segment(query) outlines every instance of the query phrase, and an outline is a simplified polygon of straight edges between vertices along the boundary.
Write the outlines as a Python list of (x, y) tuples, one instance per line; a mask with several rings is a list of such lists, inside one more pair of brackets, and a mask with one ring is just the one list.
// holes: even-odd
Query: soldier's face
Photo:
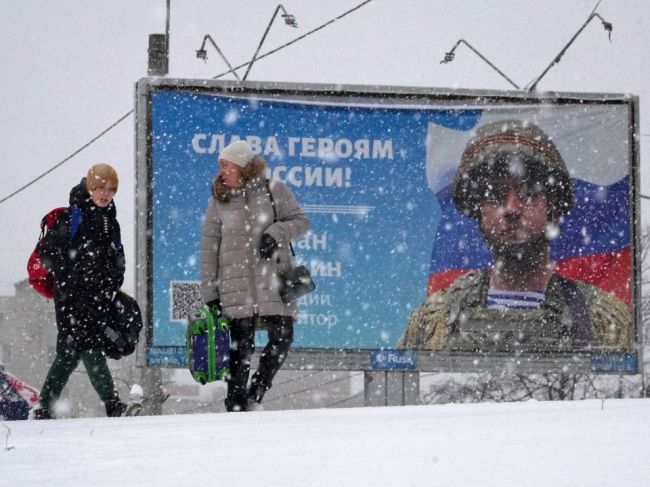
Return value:
[(545, 232), (548, 216), (548, 201), (542, 185), (533, 183), (527, 183), (523, 180), (514, 178), (508, 178), (493, 183), (489, 196), (483, 200), (480, 213), (480, 225), (488, 244), (494, 244), (504, 246), (526, 244), (538, 241)]

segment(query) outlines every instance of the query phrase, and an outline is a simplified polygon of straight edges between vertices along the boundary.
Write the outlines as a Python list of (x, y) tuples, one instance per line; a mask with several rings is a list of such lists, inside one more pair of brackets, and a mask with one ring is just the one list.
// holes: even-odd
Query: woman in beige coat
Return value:
[[(307, 232), (310, 223), (290, 190), (283, 182), (266, 180), (266, 161), (254, 155), (250, 146), (246, 141), (236, 141), (225, 147), (219, 154), (220, 170), (212, 185), (212, 194), (206, 212), (201, 243), (201, 288), (204, 301), (211, 307), (218, 306), (231, 320), (230, 328), (231, 332), (230, 376), (225, 404), (227, 411), (243, 411), (253, 408), (260, 403), (265, 392), (271, 387), (273, 378), (282, 365), (293, 339), (293, 326), (296, 309), (296, 303), (284, 303), (280, 297), (278, 273), (289, 261), (289, 242)], [(268, 342), (260, 358), (258, 370), (252, 375), (251, 386), (247, 389), (256, 328), (267, 330)], [(274, 222), (274, 205), (277, 218)]]

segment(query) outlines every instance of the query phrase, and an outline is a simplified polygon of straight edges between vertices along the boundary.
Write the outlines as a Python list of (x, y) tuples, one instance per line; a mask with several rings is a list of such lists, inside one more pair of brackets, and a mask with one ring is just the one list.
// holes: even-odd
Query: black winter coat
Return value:
[(125, 260), (114, 202), (104, 209), (92, 203), (84, 179), (70, 191), (70, 205), (81, 209), (81, 221), (71, 241), (69, 236), (72, 213), (69, 209), (63, 213), (39, 244), (38, 249), (42, 263), (55, 277), (55, 292), (54, 299), (58, 331), (57, 342), (57, 354), (93, 349), (101, 351), (103, 340), (103, 327), (110, 319), (112, 299), (123, 283)]

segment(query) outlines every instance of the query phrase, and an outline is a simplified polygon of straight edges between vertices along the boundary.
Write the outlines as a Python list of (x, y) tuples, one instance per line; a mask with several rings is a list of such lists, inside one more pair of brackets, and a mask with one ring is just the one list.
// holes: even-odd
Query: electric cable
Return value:
[[(289, 46), (326, 27), (373, 1), (374, 0), (365, 0), (365, 1), (324, 24), (270, 51), (258, 56), (253, 60), (256, 62)], [(232, 68), (233, 73), (236, 70), (249, 65), (252, 61), (249, 61)], [(227, 71), (213, 77), (214, 80), (221, 77), (231, 72), (231, 70)]]
[(59, 167), (78, 154), (111, 130), (132, 114), (134, 110), (131, 110), (125, 114), (112, 124), (80, 148), (46, 171), (17, 190), (0, 200), (0, 204), (11, 198), (22, 191), (52, 172)]
[[(0, 199), (1, 204), (23, 191), (68, 161), (81, 152), (115, 127), (125, 119), (134, 113), (134, 110), (130, 110), (107, 128), (101, 132), (87, 143), (67, 157), (43, 173), (12, 193)], [(365, 1), (324, 24), (301, 36), (277, 48), (267, 52), (257, 57), (256, 61), (266, 57), (318, 31), (353, 12), (374, 0), (365, 0)], [(250, 61), (233, 68), (233, 71), (242, 67), (250, 65)], [(213, 79), (219, 78), (231, 72), (231, 70), (216, 76)]]

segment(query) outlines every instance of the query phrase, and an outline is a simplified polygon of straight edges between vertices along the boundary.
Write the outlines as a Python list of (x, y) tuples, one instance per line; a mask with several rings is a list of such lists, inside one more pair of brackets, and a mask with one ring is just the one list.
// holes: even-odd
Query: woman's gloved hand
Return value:
[(261, 238), (260, 249), (260, 254), (262, 258), (267, 259), (271, 259), (276, 251), (277, 251), (279, 246), (277, 241), (270, 235), (266, 233), (264, 233)]

